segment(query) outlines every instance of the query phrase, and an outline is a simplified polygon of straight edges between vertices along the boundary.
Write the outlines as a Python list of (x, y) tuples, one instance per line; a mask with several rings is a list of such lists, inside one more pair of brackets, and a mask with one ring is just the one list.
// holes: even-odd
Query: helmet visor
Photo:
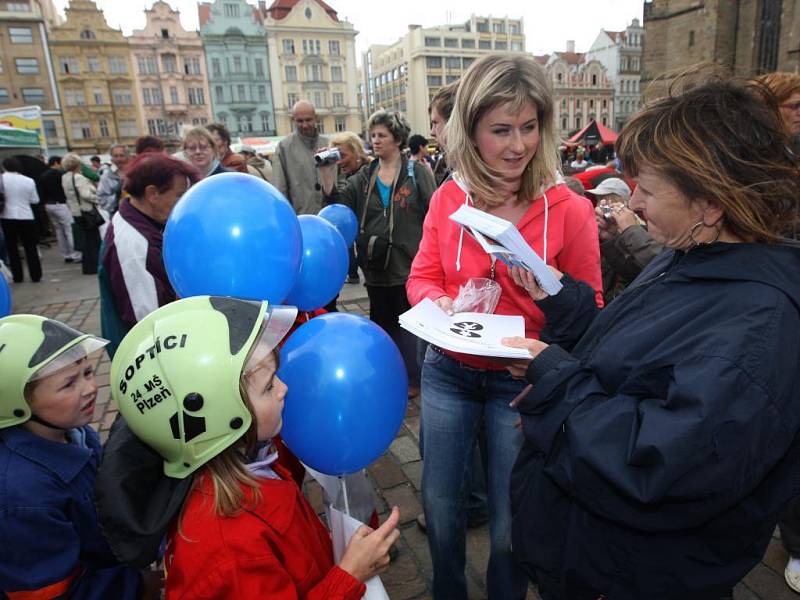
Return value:
[(274, 350), (286, 335), (294, 324), (298, 311), (297, 307), (280, 305), (269, 306), (264, 317), (264, 322), (245, 366), (244, 373), (248, 372), (265, 358), (268, 354)]
[(98, 337), (90, 336), (86, 336), (73, 345), (67, 347), (59, 354), (38, 370), (30, 377), (28, 381), (35, 381), (51, 375), (105, 347), (110, 341)]

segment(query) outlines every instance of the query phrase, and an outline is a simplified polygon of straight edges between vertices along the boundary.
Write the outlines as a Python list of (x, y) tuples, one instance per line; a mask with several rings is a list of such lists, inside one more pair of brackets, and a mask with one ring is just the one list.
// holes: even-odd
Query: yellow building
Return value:
[(109, 27), (103, 14), (92, 0), (72, 0), (66, 10), (66, 22), (52, 29), (50, 43), (63, 110), (66, 133), (70, 149), (81, 154), (107, 152), (111, 144), (117, 141), (130, 144), (142, 133), (128, 42), (120, 31)]
[(379, 108), (390, 108), (403, 112), (408, 119), (413, 132), (427, 135), (429, 130), (428, 106), (431, 99), (442, 86), (457, 80), (475, 59), (486, 54), (511, 52), (520, 53), (525, 51), (525, 39), (522, 19), (497, 18), (472, 15), (468, 21), (462, 24), (423, 28), (418, 25), (409, 25), (408, 33), (392, 45), (372, 45), (362, 57), (362, 83), (365, 118)]
[(264, 24), (266, 29), (277, 135), (286, 135), (292, 132), (291, 107), (297, 100), (306, 99), (315, 105), (318, 118), (318, 128), (321, 133), (330, 134), (341, 131), (360, 131), (362, 127), (357, 98), (357, 79), (355, 52), (355, 37), (357, 33), (351, 23), (339, 20), (335, 10), (320, 0), (276, 0), (265, 12)]

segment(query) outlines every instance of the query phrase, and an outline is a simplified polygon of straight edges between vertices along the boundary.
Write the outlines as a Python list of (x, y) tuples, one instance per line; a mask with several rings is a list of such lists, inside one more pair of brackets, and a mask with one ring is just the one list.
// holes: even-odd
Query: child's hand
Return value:
[(372, 577), (381, 573), (388, 567), (390, 560), (388, 553), (391, 547), (399, 537), (400, 533), (397, 529), (400, 515), (398, 507), (394, 507), (389, 517), (378, 529), (374, 530), (366, 526), (360, 527), (353, 535), (338, 566), (360, 581), (365, 582)]

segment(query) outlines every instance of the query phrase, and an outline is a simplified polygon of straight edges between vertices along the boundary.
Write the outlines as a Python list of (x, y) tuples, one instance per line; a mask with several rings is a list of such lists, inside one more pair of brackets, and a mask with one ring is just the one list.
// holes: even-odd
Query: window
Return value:
[(32, 29), (29, 27), (9, 27), (9, 38), (11, 42), (15, 44), (24, 43), (33, 43)]
[(286, 81), (297, 81), (297, 67), (292, 65), (286, 65), (285, 68), (285, 77)]
[(44, 90), (41, 88), (23, 88), (21, 89), (23, 100), (27, 103), (42, 103), (46, 101)]
[(561, 121), (561, 128), (562, 130), (566, 130), (567, 128), (567, 119), (565, 116)]
[(282, 41), (283, 53), (286, 54), (291, 54), (291, 55), (295, 54), (294, 39), (283, 39)]
[(66, 89), (65, 92), (65, 101), (68, 106), (82, 106), (86, 104), (85, 98), (83, 90), (75, 89)]
[(201, 75), (200, 65), (200, 61), (198, 57), (185, 58), (184, 67), (185, 74), (196, 75)]
[(2, 61), (2, 57), (0, 57), (0, 73), (3, 73), (4, 71), (3, 63)]
[(465, 49), (474, 49), (475, 47), (475, 40), (473, 39), (462, 39), (461, 42), (461, 47)]
[(89, 56), (91, 57), (87, 57), (87, 68), (89, 72), (100, 72), (101, 68), (100, 61), (99, 57), (93, 56)]
[(112, 90), (112, 95), (114, 105), (132, 105), (133, 103), (132, 94), (130, 90), (121, 88)]
[(258, 76), (264, 76), (264, 66), (263, 59), (257, 57), (254, 61), (255, 74)]
[(223, 6), (223, 12), (224, 16), (229, 17), (239, 17), (240, 15), (239, 7), (237, 4), (229, 3), (225, 3)]
[(322, 65), (318, 64), (312, 64), (306, 66), (306, 81), (323, 81), (322, 74)]
[(242, 115), (239, 120), (239, 130), (242, 132), (252, 132), (253, 128), (252, 127), (252, 116), (248, 115)]
[(333, 92), (333, 106), (336, 107), (343, 107), (344, 105), (344, 94), (339, 92), (335, 92), (334, 94)]
[(483, 40), (479, 41), (479, 49), (484, 49), (488, 50), (491, 49), (491, 41), (486, 40)]
[(512, 35), (520, 35), (520, 28), (519, 24), (515, 23), (511, 23), (510, 25), (509, 23), (509, 33)]
[(602, 104), (602, 106), (604, 109), (607, 108), (607, 99), (603, 99)]
[(576, 117), (575, 121), (577, 130), (578, 128), (579, 130), (582, 126), (581, 118), (580, 117)]
[(524, 47), (522, 42), (512, 41), (511, 44), (511, 51), (520, 52), (524, 51)]
[(135, 120), (129, 119), (124, 120), (119, 120), (118, 125), (119, 135), (122, 137), (133, 137), (138, 136), (139, 132)]
[(233, 57), (233, 65), (232, 69), (233, 73), (241, 73), (242, 71), (242, 61), (241, 56), (237, 55)]
[(110, 137), (107, 119), (99, 119), (98, 124), (100, 132), (100, 136), (105, 138)]
[(261, 130), (265, 132), (270, 130), (269, 119), (269, 115), (266, 113), (260, 113)]
[(137, 67), (139, 74), (146, 74), (147, 70), (145, 57), (138, 54), (136, 58), (137, 62)]
[(215, 86), (215, 94), (216, 102), (219, 103), (223, 103), (224, 101), (224, 97), (223, 86), (219, 85)]
[(760, 4), (760, 13), (757, 24), (757, 53), (756, 57), (757, 71), (760, 74), (774, 71), (778, 68), (779, 49), (781, 34), (781, 25), (783, 6), (782, 0), (763, 0)]
[(109, 56), (108, 60), (109, 68), (110, 73), (115, 74), (120, 74), (128, 72), (128, 68), (127, 57), (121, 56)]
[(461, 59), (458, 57), (448, 57), (446, 60), (446, 67), (449, 69), (461, 69)]
[(639, 70), (639, 59), (637, 58), (632, 58), (632, 70), (637, 71)]
[(258, 96), (258, 101), (264, 103), (262, 102), (267, 102), (266, 86), (262, 85), (257, 86)]
[(460, 75), (446, 75), (445, 79), (445, 83), (448, 84), (453, 83), (459, 80), (460, 79)]
[(477, 32), (482, 33), (489, 33), (489, 26), (488, 22), (484, 21), (479, 21), (476, 25)]
[(87, 139), (92, 137), (91, 128), (89, 122), (85, 121), (76, 121), (71, 123), (72, 137), (76, 139)]
[(335, 119), (334, 126), (335, 132), (344, 132), (346, 129), (346, 119), (343, 117), (336, 117)]
[(695, 42), (695, 34), (694, 30), (690, 30), (689, 33), (688, 43), (688, 47), (693, 47)]
[(593, 87), (596, 87), (598, 82), (598, 78), (596, 74), (592, 74), (591, 77), (591, 83)]
[(57, 131), (55, 121), (51, 120), (43, 120), (43, 127), (46, 139), (53, 139), (57, 137)]
[(221, 75), (221, 69), (220, 60), (217, 58), (212, 58), (211, 63), (213, 76), (218, 77), (222, 76)]
[(243, 102), (247, 100), (246, 93), (246, 86), (243, 84), (238, 84), (237, 87), (236, 85), (238, 101)]
[(319, 108), (327, 106), (327, 100), (325, 92), (315, 91), (313, 95), (315, 107), (319, 107)]
[(101, 105), (105, 104), (103, 93), (103, 90), (100, 88), (93, 88), (92, 95), (94, 104)]
[(302, 43), (303, 47), (303, 54), (312, 55), (317, 55), (321, 54), (321, 45), (320, 40), (303, 39)]
[(444, 41), (444, 47), (447, 48), (458, 48), (458, 39), (456, 38), (445, 38)]
[(432, 87), (435, 86), (441, 86), (442, 84), (442, 77), (438, 75), (428, 75), (427, 78), (427, 85)]
[(92, 31), (88, 29), (81, 31), (80, 36), (81, 39), (88, 40), (96, 39), (95, 33)]
[(177, 104), (179, 103), (179, 99), (178, 90), (176, 86), (170, 86), (170, 95), (171, 103), (173, 104)]
[(6, 104), (10, 102), (8, 91), (6, 88), (0, 88), (0, 104)]
[(191, 105), (201, 105), (205, 104), (204, 93), (203, 88), (188, 88), (188, 103)]
[(173, 73), (177, 72), (176, 59), (175, 55), (171, 54), (166, 54), (161, 56), (161, 60), (164, 73)]
[(427, 47), (441, 47), (441, 38), (435, 37), (425, 37), (424, 40), (424, 45)]
[(329, 55), (334, 56), (340, 56), (340, 42), (331, 40), (328, 44)]
[(330, 70), (331, 70), (331, 81), (336, 82), (343, 82), (343, 74), (341, 66), (332, 66)]
[(492, 28), (493, 32), (496, 33), (501, 33), (501, 34), (505, 33), (505, 28), (504, 24), (500, 23), (493, 23)]
[(594, 104), (594, 99), (590, 99), (589, 102), (589, 108), (592, 109), (594, 108), (595, 102)]
[(507, 50), (507, 42), (505, 41), (496, 41), (494, 46), (495, 50)]
[(324, 121), (320, 118), (317, 122), (317, 129), (320, 134), (324, 134), (325, 133), (324, 126)]
[(426, 59), (426, 68), (442, 68), (442, 61), (441, 57), (429, 56)]
[(5, 10), (12, 12), (30, 12), (30, 3), (27, 1), (22, 1), (14, 2), (8, 1), (10, 2), (6, 2)]
[(81, 73), (80, 63), (76, 57), (72, 56), (64, 56), (58, 63), (62, 73)]
[(288, 93), (287, 96), (287, 106), (291, 108), (292, 107), (299, 101), (299, 95), (295, 93)]
[(462, 60), (463, 67), (465, 70), (473, 63), (475, 59), (473, 58), (468, 57), (464, 57)]
[[(158, 71), (155, 57), (151, 56), (141, 56), (137, 56), (137, 67), (140, 74), (156, 74)], [(112, 62), (112, 56), (109, 59), (109, 65), (111, 68)], [(125, 70), (121, 72), (127, 72), (127, 66), (125, 66)]]
[(35, 58), (16, 58), (15, 63), (16, 69), (18, 74), (39, 74), (39, 69), (38, 60)]

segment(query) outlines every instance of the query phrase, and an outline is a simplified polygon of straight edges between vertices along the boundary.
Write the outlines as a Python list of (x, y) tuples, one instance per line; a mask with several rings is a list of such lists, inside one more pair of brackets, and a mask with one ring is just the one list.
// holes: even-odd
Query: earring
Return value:
[[(718, 240), (720, 236), (721, 230), (717, 225), (708, 226), (701, 220), (691, 227), (689, 232), (689, 236), (691, 240), (695, 246), (705, 245), (709, 245), (714, 243)], [(699, 241), (694, 237), (699, 228), (702, 227), (711, 228), (715, 230), (715, 237), (708, 241)]]

